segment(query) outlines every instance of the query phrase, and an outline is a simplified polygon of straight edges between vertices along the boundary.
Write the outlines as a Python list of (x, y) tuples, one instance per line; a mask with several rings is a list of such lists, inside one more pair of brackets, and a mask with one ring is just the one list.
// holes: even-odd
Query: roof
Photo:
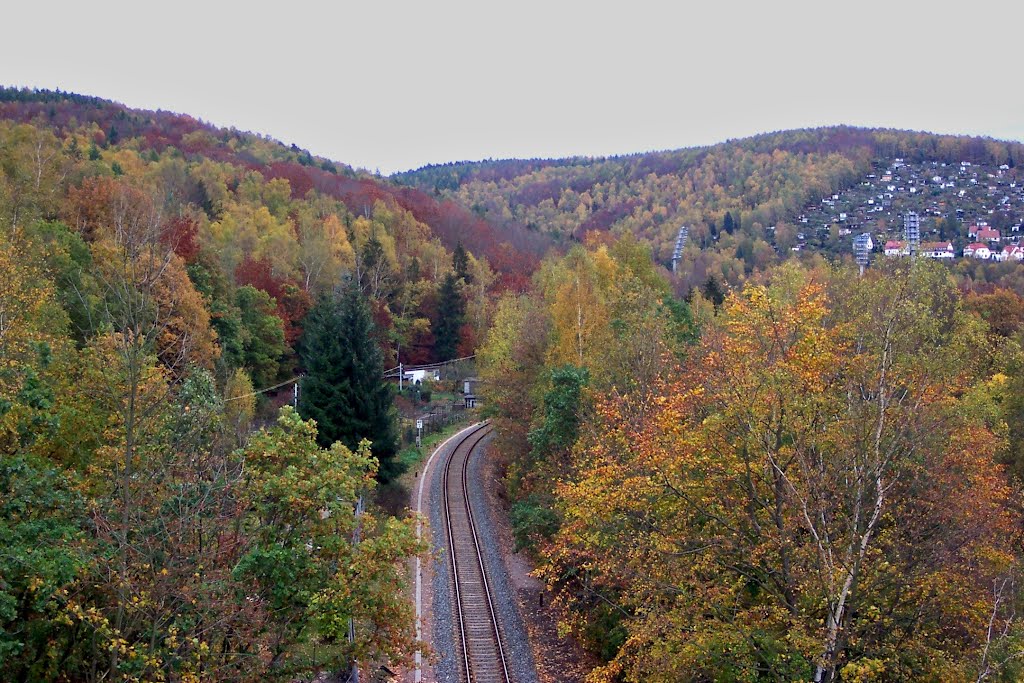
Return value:
[(885, 249), (894, 249), (892, 248), (898, 249), (902, 248), (906, 246), (905, 242), (894, 240), (888, 240), (885, 245)]

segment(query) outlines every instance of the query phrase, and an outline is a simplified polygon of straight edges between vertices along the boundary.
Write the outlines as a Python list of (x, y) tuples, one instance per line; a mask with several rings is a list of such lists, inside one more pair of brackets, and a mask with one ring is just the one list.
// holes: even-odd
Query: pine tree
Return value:
[(723, 223), (723, 228), (725, 232), (729, 234), (733, 234), (734, 229), (734, 225), (733, 218), (730, 212), (727, 211), (724, 218)]
[(318, 441), (325, 449), (337, 440), (354, 451), (363, 438), (371, 441), (371, 451), (380, 463), (378, 478), (384, 483), (401, 473), (396, 459), (397, 439), (394, 420), (393, 387), (383, 379), (383, 355), (374, 341), (374, 326), (368, 305), (356, 282), (352, 282), (340, 297), (327, 295), (320, 298), (307, 317), (300, 354), (306, 373), (302, 381), (299, 411), (303, 418), (316, 420), (318, 430)]
[(468, 268), (468, 255), (460, 240), (453, 253), (452, 262), (456, 277), (463, 279), (468, 285), (473, 280)]
[(448, 273), (443, 282), (439, 293), (438, 318), (435, 328), (435, 352), (440, 360), (449, 360), (456, 357), (460, 339), (460, 330), (464, 322), (465, 310), (465, 304), (458, 283), (458, 277), (453, 273)]
[(705, 299), (713, 303), (716, 310), (723, 304), (726, 297), (726, 294), (722, 287), (714, 276), (709, 276), (704, 284), (702, 293)]

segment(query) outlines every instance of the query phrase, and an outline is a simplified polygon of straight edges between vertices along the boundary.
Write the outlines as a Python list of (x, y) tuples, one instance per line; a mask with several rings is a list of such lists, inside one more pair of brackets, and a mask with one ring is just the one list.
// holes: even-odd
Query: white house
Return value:
[(921, 257), (936, 259), (947, 259), (952, 260), (955, 256), (952, 242), (927, 242), (921, 244), (919, 253)]
[(440, 369), (416, 369), (403, 372), (403, 380), (412, 384), (421, 384), (427, 379), (434, 381), (440, 381)]
[(992, 257), (992, 252), (986, 244), (979, 242), (975, 242), (966, 246), (963, 253), (964, 257), (971, 257), (982, 260), (988, 260)]
[(1024, 247), (1015, 244), (1007, 246), (1002, 253), (1006, 256), (1004, 260), (1009, 260), (1024, 261)]
[(1000, 231), (992, 228), (985, 227), (978, 230), (976, 238), (979, 242), (983, 241), (992, 242), (996, 242), (1000, 241), (1001, 237)]
[(907, 245), (905, 242), (896, 240), (888, 240), (884, 246), (884, 254), (887, 256), (905, 256), (909, 254), (909, 250)]

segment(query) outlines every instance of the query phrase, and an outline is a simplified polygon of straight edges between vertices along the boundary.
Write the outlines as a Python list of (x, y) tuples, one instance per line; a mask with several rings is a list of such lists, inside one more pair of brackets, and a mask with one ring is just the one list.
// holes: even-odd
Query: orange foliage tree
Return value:
[(767, 284), (752, 284), (727, 300), (721, 319), (705, 335), (700, 352), (648, 398), (614, 396), (600, 403), (595, 424), (577, 447), (576, 473), (558, 488), (564, 525), (546, 552), (545, 573), (570, 608), (587, 611), (599, 602), (615, 605), (620, 636), (614, 659), (594, 674), (596, 680), (850, 680), (961, 680), (973, 674), (994, 624), (1007, 624), (991, 587), (1012, 576), (1019, 541), (1006, 478), (993, 457), (1001, 440), (964, 396), (982, 379), (976, 351), (985, 337), (980, 324), (962, 311), (956, 294), (942, 270), (922, 264), (852, 282), (847, 273), (806, 272), (794, 267), (781, 268)]

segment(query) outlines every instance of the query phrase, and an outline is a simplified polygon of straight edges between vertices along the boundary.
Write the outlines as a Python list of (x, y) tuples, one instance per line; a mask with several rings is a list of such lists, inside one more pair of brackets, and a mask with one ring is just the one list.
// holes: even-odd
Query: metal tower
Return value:
[(916, 256), (920, 246), (920, 219), (917, 213), (912, 211), (905, 214), (904, 219), (905, 238), (907, 242), (908, 249), (911, 256)]
[(856, 263), (858, 264), (861, 276), (868, 265), (870, 260), (870, 253), (873, 248), (873, 242), (869, 233), (862, 233), (854, 239), (853, 245)]
[(677, 273), (678, 264), (682, 257), (682, 253), (688, 237), (688, 226), (683, 226), (679, 229), (672, 257), (672, 270), (673, 274)]

